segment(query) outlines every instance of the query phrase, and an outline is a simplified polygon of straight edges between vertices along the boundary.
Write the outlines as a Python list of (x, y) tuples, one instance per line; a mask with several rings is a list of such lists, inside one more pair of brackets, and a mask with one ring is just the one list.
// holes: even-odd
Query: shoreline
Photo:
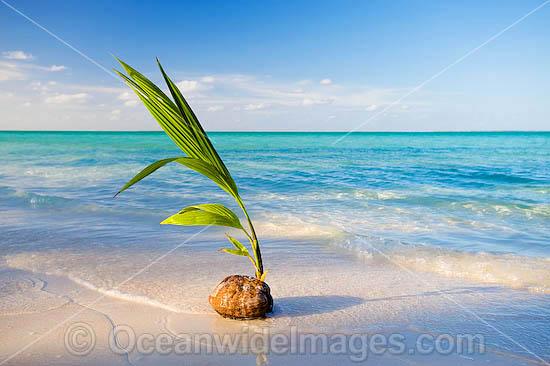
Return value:
[[(435, 130), (417, 131), (384, 131), (355, 131), (350, 134), (410, 134), (414, 135), (425, 134), (509, 134), (527, 134), (550, 133), (550, 130), (455, 130), (443, 130), (439, 131)], [(69, 134), (82, 133), (104, 133), (108, 134), (127, 133), (143, 134), (152, 133), (164, 134), (163, 130), (0, 130), (0, 133), (6, 132), (23, 133), (65, 133)], [(216, 131), (208, 131), (209, 134), (297, 134), (339, 134), (346, 135), (350, 131), (244, 131), (229, 131), (218, 130)]]
[[(389, 323), (371, 330), (340, 332), (319, 329), (314, 330), (297, 327), (275, 329), (269, 325), (269, 320), (241, 321), (224, 319), (215, 314), (194, 314), (176, 313), (145, 305), (100, 295), (65, 278), (39, 274), (44, 284), (40, 290), (69, 301), (54, 309), (14, 315), (0, 315), (1, 323), (0, 330), (9, 335), (1, 348), (0, 357), (3, 361), (32, 342), (36, 342), (5, 364), (7, 365), (56, 364), (60, 362), (81, 365), (102, 363), (138, 365), (159, 364), (176, 364), (184, 360), (200, 365), (223, 362), (230, 364), (254, 364), (267, 365), (271, 361), (287, 365), (318, 364), (322, 365), (355, 363), (359, 360), (388, 365), (437, 364), (441, 362), (452, 365), (472, 365), (492, 363), (503, 365), (515, 365), (519, 361), (529, 364), (544, 364), (538, 361), (486, 346), (481, 353), (479, 346), (472, 357), (454, 352), (444, 355), (433, 352), (426, 354), (411, 354), (411, 350), (418, 350), (416, 340), (421, 336), (431, 335), (436, 338), (443, 335), (402, 324)], [(397, 335), (403, 336), (406, 351), (399, 353), (393, 352), (391, 348), (383, 353), (374, 354), (381, 347), (369, 345), (366, 351), (356, 347), (333, 353), (324, 351), (306, 342), (304, 348), (300, 348), (301, 343), (296, 341), (297, 349), (284, 352), (263, 352), (265, 347), (257, 341), (262, 339), (273, 347), (273, 338), (290, 339), (293, 345), (292, 331), (296, 339), (327, 336), (328, 341), (337, 337), (355, 338), (356, 343), (360, 336), (383, 339)], [(112, 344), (112, 332), (116, 329), (117, 339), (121, 342), (129, 342), (128, 333), (138, 338), (177, 340), (192, 347), (186, 350), (180, 347), (179, 352), (173, 349), (165, 355), (158, 349), (146, 354), (135, 343), (132, 352), (123, 352), (125, 344)], [(229, 353), (227, 345), (219, 344), (220, 340), (244, 336), (249, 340)], [(88, 352), (85, 348), (88, 337), (85, 329), (91, 329), (95, 338), (93, 348)], [(200, 337), (201, 347), (197, 346), (192, 336)], [(75, 329), (81, 332), (68, 338)], [(256, 333), (256, 346), (252, 340)], [(71, 339), (78, 344), (70, 345)], [(83, 355), (74, 355), (85, 350)]]
[[(66, 277), (29, 272), (6, 267), (7, 272), (16, 271), (15, 275), (32, 280), (39, 285), (29, 289), (30, 293), (43, 292), (64, 302), (54, 307), (23, 314), (2, 314), (0, 330), (11, 335), (0, 350), (0, 359), (5, 359), (31, 342), (38, 341), (5, 365), (44, 364), (55, 363), (61, 360), (79, 365), (106, 363), (136, 365), (181, 362), (182, 358), (199, 365), (222, 362), (232, 364), (252, 363), (257, 361), (265, 365), (264, 358), (292, 365), (313, 364), (355, 363), (365, 351), (371, 363), (392, 365), (427, 364), (477, 365), (495, 362), (501, 365), (515, 364), (519, 361), (529, 364), (545, 364), (533, 357), (529, 358), (487, 345), (474, 346), (472, 356), (453, 352), (442, 354), (435, 351), (424, 354), (418, 352), (418, 337), (443, 337), (456, 339), (457, 352), (461, 333), (452, 329), (450, 319), (461, 312), (447, 304), (431, 308), (424, 303), (440, 295), (429, 292), (419, 300), (408, 301), (401, 311), (412, 310), (418, 313), (405, 316), (386, 317), (396, 311), (381, 311), (384, 305), (366, 307), (370, 314), (364, 319), (379, 319), (370, 323), (365, 320), (364, 327), (349, 329), (323, 326), (319, 319), (335, 317), (337, 323), (345, 311), (334, 305), (318, 315), (288, 306), (288, 299), (275, 297), (275, 312), (264, 320), (242, 321), (225, 319), (214, 313), (198, 314), (174, 312), (147, 304), (122, 299), (94, 291)], [(156, 349), (150, 354), (135, 346), (131, 353), (121, 353), (121, 348), (113, 348), (112, 330), (121, 331), (123, 341), (129, 339), (127, 334), (157, 340), (167, 334), (175, 345), (183, 339), (191, 339), (191, 350), (179, 353), (173, 350), (166, 356)], [(308, 342), (297, 352), (262, 352), (250, 348), (252, 334), (263, 334), (264, 343), (272, 346), (272, 340), (278, 337), (285, 337), (300, 346), (303, 337), (325, 337), (329, 345), (328, 351), (313, 348)], [(93, 349), (85, 355), (75, 357), (67, 348), (67, 335), (75, 326), (79, 332), (74, 340), (86, 341), (81, 329), (92, 329), (95, 339)], [(375, 336), (385, 339), (396, 336), (402, 337), (405, 351), (394, 354), (391, 348), (378, 355), (367, 342)], [(348, 344), (348, 348), (334, 354), (329, 351), (333, 337), (343, 337), (348, 341), (365, 337), (366, 351)], [(475, 295), (485, 299), (494, 297), (494, 286), (480, 285)], [(236, 350), (228, 353), (224, 339), (236, 339), (247, 339)], [(382, 301), (382, 304), (406, 301), (407, 297), (401, 293)], [(447, 292), (456, 296), (462, 296), (461, 303), (470, 296), (471, 289)], [(434, 322), (451, 331), (438, 333), (429, 327)], [(202, 337), (200, 347), (192, 340), (193, 336)], [(308, 301), (301, 304), (303, 310), (312, 303)], [(422, 318), (430, 319), (422, 328)], [(21, 295), (36, 299), (27, 292)], [(375, 312), (388, 314), (380, 318)], [(364, 298), (367, 303), (376, 299)]]

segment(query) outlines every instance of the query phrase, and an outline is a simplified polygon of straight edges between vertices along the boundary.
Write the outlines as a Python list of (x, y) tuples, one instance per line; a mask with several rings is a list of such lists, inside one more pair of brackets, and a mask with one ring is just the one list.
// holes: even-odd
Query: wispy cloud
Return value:
[(213, 105), (215, 106), (211, 106), (207, 108), (207, 111), (212, 112), (220, 111), (224, 109), (224, 106), (218, 105)]
[(26, 80), (26, 75), (15, 63), (0, 61), (0, 81), (17, 80)]
[(90, 95), (86, 93), (78, 93), (74, 94), (58, 94), (44, 99), (44, 102), (50, 104), (54, 104), (75, 103), (81, 103), (87, 101), (90, 97)]
[(117, 96), (117, 99), (123, 101), (125, 106), (129, 107), (133, 107), (138, 105), (139, 100), (137, 96), (136, 96), (134, 92), (130, 92), (127, 91), (123, 92)]
[(109, 116), (109, 120), (114, 121), (116, 121), (120, 119), (121, 114), (121, 110), (119, 109), (115, 109), (111, 111)]
[(249, 104), (244, 107), (244, 110), (249, 111), (254, 111), (264, 109), (268, 107), (269, 105), (270, 104), (262, 103), (258, 103), (256, 104)]
[(234, 107), (240, 106), (243, 111), (258, 110), (249, 106), (262, 104), (265, 106), (295, 108), (330, 105), (341, 108), (354, 109), (362, 111), (374, 105), (378, 106), (390, 102), (394, 96), (399, 94), (403, 89), (378, 88), (349, 85), (345, 86), (331, 84), (331, 88), (326, 88), (327, 84), (313, 83), (303, 81), (283, 81), (270, 78), (262, 78), (249, 75), (239, 75), (224, 74), (215, 76), (215, 80), (208, 90), (204, 90), (201, 94), (203, 100), (196, 99), (195, 103), (203, 103), (227, 105)]
[(23, 69), (37, 70), (51, 72), (56, 72), (66, 70), (68, 69), (68, 67), (64, 65), (58, 65), (44, 66), (33, 64), (20, 64), (17, 66)]
[(31, 54), (27, 54), (22, 51), (18, 50), (14, 50), (16, 51), (8, 51), (2, 52), (2, 57), (6, 59), (13, 60), (29, 60), (34, 58)]
[(302, 100), (302, 104), (305, 106), (318, 105), (322, 105), (329, 104), (333, 101), (331, 99), (327, 98), (305, 98)]
[(65, 65), (42, 66), (33, 63), (23, 62), (32, 58), (33, 56), (22, 53), (22, 51), (9, 51), (7, 52), (3, 52), (3, 58), (11, 61), (0, 61), (0, 81), (21, 80), (26, 80), (32, 78), (33, 73), (39, 72), (41, 71), (56, 72), (68, 69)]
[[(181, 81), (176, 83), (177, 87), (179, 88), (182, 93), (193, 93), (210, 89), (211, 87), (212, 86), (202, 84), (202, 83), (196, 80), (183, 80)], [(209, 76), (202, 78), (205, 79), (206, 77), (207, 81), (204, 83), (210, 83), (214, 82), (214, 78), (210, 76)]]
[[(207, 74), (191, 75), (180, 74), (178, 85), (207, 129), (212, 130), (240, 129), (251, 130), (339, 129), (333, 124), (353, 123), (375, 109), (385, 105), (401, 93), (403, 89), (376, 88), (358, 85), (329, 83), (320, 81), (279, 79), (274, 77), (239, 74)], [(14, 96), (0, 100), (0, 107), (3, 111), (6, 124), (15, 122), (23, 128), (38, 123), (51, 129), (112, 129), (116, 130), (131, 129), (154, 129), (159, 128), (130, 89), (118, 85), (68, 84), (57, 78), (58, 73), (68, 68), (64, 65), (43, 66), (16, 60), (0, 62), (0, 79), (8, 83)], [(162, 83), (162, 79), (153, 77), (153, 81)]]
[(320, 84), (323, 85), (328, 85), (332, 84), (332, 80), (327, 78), (320, 80)]
[(0, 100), (5, 100), (10, 99), (15, 96), (13, 92), (1, 92), (0, 90)]
[(365, 108), (365, 111), (373, 111), (377, 109), (377, 105), (373, 104), (369, 105)]
[(49, 71), (53, 71), (53, 72), (65, 70), (67, 69), (67, 67), (63, 65), (53, 65), (49, 67)]
[(208, 75), (210, 76), (205, 76), (201, 78), (201, 81), (205, 83), (211, 83), (215, 81), (217, 79), (213, 76), (212, 76)]

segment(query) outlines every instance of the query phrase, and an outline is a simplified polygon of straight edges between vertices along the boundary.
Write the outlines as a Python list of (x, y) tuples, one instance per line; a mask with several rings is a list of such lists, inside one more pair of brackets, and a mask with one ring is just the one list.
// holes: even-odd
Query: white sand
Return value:
[[(443, 283), (436, 278), (431, 279), (430, 286), (417, 282), (410, 285), (406, 294), (399, 282), (410, 280), (410, 274), (396, 269), (380, 267), (360, 278), (344, 278), (320, 270), (303, 277), (325, 284), (308, 296), (292, 296), (293, 291), (304, 291), (287, 284), (281, 292), (278, 287), (285, 277), (273, 274), (271, 285), (275, 292), (276, 310), (268, 319), (244, 322), (224, 319), (210, 311), (204, 314), (177, 313), (153, 306), (105, 295), (81, 286), (68, 278), (7, 269), (1, 273), (3, 277), (9, 276), (19, 291), (11, 294), (21, 312), (6, 312), (0, 316), (0, 329), (3, 335), (0, 350), (0, 365), (129, 365), (234, 364), (331, 365), (352, 363), (353, 352), (348, 350), (343, 354), (319, 354), (306, 347), (304, 354), (272, 353), (258, 355), (253, 351), (245, 352), (239, 346), (237, 354), (228, 354), (210, 341), (201, 341), (204, 347), (209, 344), (213, 346), (212, 354), (175, 354), (161, 355), (157, 351), (147, 356), (135, 350), (127, 354), (115, 354), (109, 344), (109, 333), (123, 325), (130, 326), (136, 335), (150, 334), (157, 339), (161, 333), (178, 340), (177, 334), (225, 335), (254, 334), (268, 328), (270, 340), (276, 334), (289, 334), (292, 325), (300, 333), (353, 335), (369, 331), (387, 335), (397, 332), (405, 336), (407, 347), (414, 348), (416, 338), (425, 331), (413, 327), (412, 323), (420, 324), (423, 316), (440, 318), (461, 312), (449, 304), (441, 294), (432, 291)], [(489, 351), (482, 355), (464, 356), (454, 353), (447, 355), (390, 354), (368, 355), (369, 363), (379, 365), (439, 365), (443, 363), (461, 365), (503, 365), (536, 364), (533, 359), (528, 360), (490, 346)], [(462, 304), (471, 305), (479, 302), (479, 296), (495, 301), (499, 298), (490, 291), (491, 287), (480, 285), (465, 290), (464, 283), (447, 281), (446, 292)], [(94, 349), (84, 356), (74, 356), (67, 349), (67, 334), (83, 324), (91, 328), (96, 337)], [(357, 283), (356, 292), (337, 291), (339, 281), (353, 281)], [(386, 271), (392, 270), (394, 282), (386, 282), (386, 286), (369, 286), (369, 281), (376, 282), (376, 277), (388, 280)], [(355, 324), (354, 329), (337, 329), (336, 324)], [(78, 344), (87, 342), (86, 334), (75, 337)]]

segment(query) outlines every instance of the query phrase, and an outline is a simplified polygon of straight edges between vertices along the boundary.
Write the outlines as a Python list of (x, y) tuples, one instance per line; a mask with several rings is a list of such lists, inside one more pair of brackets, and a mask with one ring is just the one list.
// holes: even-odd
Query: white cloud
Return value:
[(328, 85), (332, 84), (332, 80), (327, 78), (325, 79), (320, 80), (320, 84), (323, 85)]
[(206, 76), (202, 78), (201, 81), (205, 83), (212, 83), (217, 80), (216, 79), (214, 76)]
[(68, 69), (66, 66), (62, 65), (42, 66), (33, 64), (19, 64), (23, 67), (30, 69), (40, 70), (42, 71), (55, 72), (64, 70)]
[(124, 101), (124, 106), (129, 107), (134, 107), (138, 105), (138, 100), (129, 100), (125, 102)]
[(7, 59), (18, 60), (29, 60), (33, 58), (32, 54), (27, 54), (22, 51), (18, 50), (14, 50), (16, 51), (8, 51), (2, 52), (2, 54), (3, 58)]
[(35, 70), (42, 71), (54, 72), (67, 69), (67, 67), (63, 65), (53, 65), (48, 67), (37, 65), (30, 63), (24, 63), (17, 61), (0, 61), (0, 81), (13, 80), (23, 80), (27, 79), (31, 76), (34, 76), (38, 74)]
[(214, 105), (216, 106), (211, 106), (207, 108), (207, 111), (213, 112), (223, 110), (224, 108), (223, 106), (219, 105)]
[(54, 96), (48, 97), (44, 100), (45, 103), (52, 104), (59, 104), (75, 102), (78, 103), (84, 102), (90, 98), (90, 95), (86, 93), (78, 93), (74, 94), (58, 94)]
[(43, 84), (39, 81), (34, 81), (33, 83), (32, 81), (30, 85), (33, 90), (37, 90), (41, 89), (42, 85)]
[(101, 86), (81, 84), (65, 84), (64, 87), (68, 89), (79, 91), (88, 92), (94, 92), (104, 94), (116, 94), (118, 95), (122, 93), (130, 91), (132, 93), (130, 88), (124, 87), (113, 87)]
[(134, 92), (123, 92), (117, 96), (117, 99), (120, 100), (124, 101), (124, 106), (131, 107), (137, 106), (139, 101), (138, 97), (136, 96)]
[(269, 106), (268, 104), (264, 103), (259, 103), (257, 104), (249, 104), (244, 107), (244, 110), (248, 111), (252, 111), (259, 110), (263, 109)]
[[(263, 130), (330, 129), (336, 120), (342, 128), (352, 127), (358, 118), (364, 118), (364, 111), (378, 109), (390, 103), (407, 90), (401, 89), (385, 89), (338, 83), (327, 86), (320, 83), (320, 77), (304, 81), (271, 77), (237, 74), (213, 74), (205, 73), (200, 76), (182, 75), (178, 84), (186, 94), (192, 107), (198, 111), (203, 111), (205, 128), (218, 130), (233, 129)], [(11, 90), (17, 97), (0, 101), (3, 112), (8, 121), (21, 121), (21, 128), (35, 129), (39, 127), (52, 129), (75, 128), (68, 122), (78, 120), (77, 129), (153, 129), (157, 128), (144, 108), (128, 108), (142, 103), (131, 90), (113, 82), (92, 84), (67, 84), (55, 77), (48, 67), (25, 62), (0, 60), (0, 71), (7, 70), (23, 73), (24, 82), (9, 82), (9, 89), (4, 87), (0, 89)], [(273, 124), (274, 119), (285, 121), (280, 124)], [(407, 103), (416, 106), (419, 102), (412, 100)], [(29, 102), (32, 108), (23, 108)], [(324, 125), (319, 126), (319, 121), (325, 121)]]
[(65, 70), (67, 69), (67, 67), (63, 65), (53, 65), (47, 69), (50, 71), (55, 72)]
[(17, 80), (22, 80), (26, 79), (26, 75), (18, 68), (17, 64), (12, 63), (8, 62), (1, 62), (0, 60), (0, 81)]
[(232, 83), (237, 84), (243, 84), (252, 81), (254, 78), (251, 77), (246, 75), (235, 75), (229, 78)]
[(0, 90), (0, 100), (13, 98), (15, 96), (13, 92), (1, 92)]
[(126, 91), (117, 96), (118, 101), (119, 100), (123, 100), (123, 101), (136, 99), (137, 97), (134, 92), (130, 92)]
[(302, 104), (305, 106), (318, 105), (324, 105), (329, 104), (333, 101), (330, 99), (326, 98), (314, 99), (310, 98), (306, 98), (302, 100)]
[(187, 93), (200, 91), (210, 89), (211, 87), (202, 84), (196, 80), (183, 80), (181, 81), (176, 83), (177, 87), (179, 88), (182, 93)]
[(372, 111), (376, 110), (378, 106), (374, 104), (370, 104), (372, 105), (368, 105), (365, 109), (365, 111)]
[(109, 120), (113, 121), (115, 120), (119, 120), (121, 112), (120, 109), (114, 109), (116, 110), (112, 110), (109, 117)]
[(38, 91), (42, 94), (46, 94), (49, 90), (50, 92), (50, 86), (56, 85), (48, 83), (46, 84), (39, 81), (35, 81), (30, 84), (32, 90), (37, 91)]

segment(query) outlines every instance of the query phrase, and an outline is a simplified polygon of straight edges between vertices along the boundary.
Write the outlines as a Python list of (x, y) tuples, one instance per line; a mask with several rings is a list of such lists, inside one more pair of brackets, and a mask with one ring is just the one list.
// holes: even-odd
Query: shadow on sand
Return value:
[(429, 291), (416, 294), (407, 294), (388, 297), (367, 299), (351, 296), (338, 296), (334, 295), (324, 296), (303, 296), (279, 298), (275, 298), (274, 310), (270, 317), (293, 317), (329, 313), (365, 303), (384, 301), (397, 301), (409, 298), (432, 296), (452, 296), (473, 294), (477, 293), (498, 292), (503, 291), (503, 287), (493, 286), (491, 287), (462, 287), (433, 291)]
[(271, 316), (274, 317), (292, 317), (328, 313), (358, 305), (364, 302), (365, 300), (359, 297), (347, 296), (300, 296), (296, 297), (275, 298), (274, 310)]
[(462, 295), (480, 293), (489, 293), (502, 292), (504, 289), (498, 286), (493, 286), (489, 287), (463, 287), (450, 289), (446, 289), (434, 291), (429, 291), (417, 294), (403, 295), (380, 298), (364, 299), (363, 302), (367, 302), (388, 301), (419, 297), (434, 296), (439, 296)]

